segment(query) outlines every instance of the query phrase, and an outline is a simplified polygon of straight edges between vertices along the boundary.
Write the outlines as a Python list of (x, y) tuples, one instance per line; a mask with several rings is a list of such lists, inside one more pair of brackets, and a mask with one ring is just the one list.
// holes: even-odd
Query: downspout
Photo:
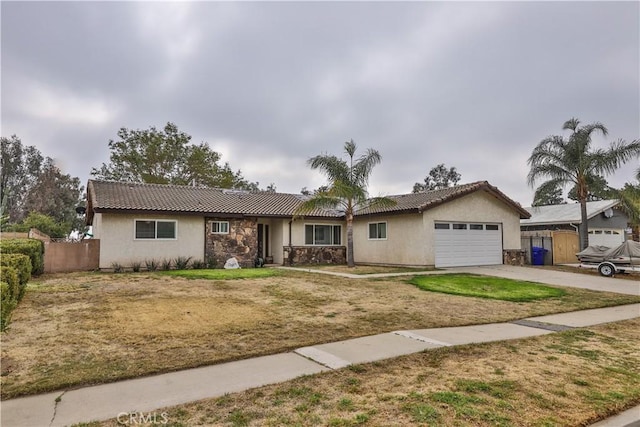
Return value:
[[(284, 265), (288, 265), (291, 266), (293, 257), (292, 254), (293, 254), (292, 241), (292, 224), (293, 220), (290, 220), (288, 224), (289, 224), (289, 248), (287, 256), (286, 264)], [(283, 262), (285, 261), (284, 259)]]
[(568, 224), (573, 227), (578, 234), (579, 234), (579, 226), (577, 225), (575, 225), (571, 223)]
[(208, 236), (207, 229), (207, 218), (203, 216), (204, 226), (204, 247), (203, 260), (206, 266), (206, 268), (210, 268), (210, 265), (209, 260), (207, 256), (207, 234)]

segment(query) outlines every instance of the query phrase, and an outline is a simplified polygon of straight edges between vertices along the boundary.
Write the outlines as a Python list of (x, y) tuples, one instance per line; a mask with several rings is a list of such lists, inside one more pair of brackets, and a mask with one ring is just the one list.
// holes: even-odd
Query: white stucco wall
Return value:
[(285, 232), (288, 233), (288, 220), (284, 220), (279, 218), (260, 218), (257, 223), (267, 225), (269, 226), (269, 247), (268, 249), (269, 255), (273, 257), (273, 262), (277, 264), (283, 264), (283, 249)]
[[(503, 249), (520, 249), (520, 221), (519, 214), (493, 196), (482, 191), (479, 191), (426, 211), (422, 214), (392, 215), (367, 218), (357, 218), (354, 224), (354, 250), (356, 263), (374, 263), (408, 265), (435, 265), (434, 228), (434, 221), (451, 221), (497, 223), (502, 225), (503, 237)], [(368, 240), (368, 224), (372, 222), (383, 222), (387, 221), (387, 240)]]
[[(407, 214), (405, 215), (391, 215), (384, 217), (358, 218), (354, 219), (354, 259), (356, 263), (390, 264), (407, 265), (428, 265), (428, 260), (425, 255), (424, 225), (422, 215), (418, 214)], [(387, 240), (368, 240), (368, 233), (369, 223), (387, 222)]]
[[(159, 261), (173, 259), (180, 257), (190, 257), (194, 260), (204, 260), (204, 218), (196, 216), (127, 214), (97, 214), (94, 218), (94, 229), (97, 228), (97, 234), (93, 236), (100, 239), (100, 268), (108, 269), (112, 267), (112, 263), (117, 263), (125, 267), (130, 267), (133, 262), (141, 262), (144, 268), (144, 260), (155, 260)], [(150, 239), (136, 240), (134, 232), (134, 220), (176, 220), (177, 239), (173, 240), (156, 240)]]

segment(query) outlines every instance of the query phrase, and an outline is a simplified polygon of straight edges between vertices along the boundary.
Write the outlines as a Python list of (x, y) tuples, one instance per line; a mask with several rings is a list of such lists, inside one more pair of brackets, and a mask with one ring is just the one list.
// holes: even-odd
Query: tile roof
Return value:
[[(305, 200), (305, 196), (284, 193), (239, 191), (213, 188), (159, 184), (128, 183), (90, 180), (87, 187), (88, 197), (88, 211), (102, 212), (107, 211), (145, 211), (214, 214), (238, 214), (248, 216), (263, 216), (286, 217), (293, 216), (299, 205)], [(305, 216), (330, 217), (335, 218), (343, 216), (335, 211), (323, 210), (316, 210)]]
[(480, 181), (476, 182), (443, 189), (424, 192), (390, 196), (387, 196), (396, 201), (396, 205), (392, 206), (384, 207), (365, 208), (357, 211), (357, 215), (371, 215), (387, 213), (398, 213), (421, 212), (437, 206), (444, 203), (478, 191), (485, 191), (508, 205), (513, 209), (518, 212), (521, 218), (528, 218), (530, 214), (516, 202), (511, 199), (495, 187), (490, 185), (487, 181)]
[[(552, 205), (548, 206), (530, 207), (524, 208), (531, 214), (531, 218), (521, 220), (521, 225), (568, 224), (566, 223), (581, 224), (580, 203), (570, 203), (572, 204)], [(616, 200), (604, 200), (598, 201), (587, 202), (587, 217), (589, 219), (601, 213), (618, 205), (620, 202)]]
[[(87, 186), (88, 200), (88, 215), (92, 216), (93, 212), (126, 211), (170, 212), (209, 215), (219, 214), (253, 216), (292, 217), (306, 196), (286, 193), (237, 191), (213, 188), (159, 184), (130, 183), (90, 180)], [(372, 215), (390, 213), (419, 213), (444, 203), (477, 191), (485, 191), (510, 206), (519, 213), (521, 218), (529, 218), (529, 213), (495, 187), (484, 181), (428, 192), (389, 196), (398, 203), (394, 206), (362, 209), (357, 211), (355, 215)], [(318, 209), (304, 216), (311, 217), (340, 218), (344, 215), (340, 211)]]

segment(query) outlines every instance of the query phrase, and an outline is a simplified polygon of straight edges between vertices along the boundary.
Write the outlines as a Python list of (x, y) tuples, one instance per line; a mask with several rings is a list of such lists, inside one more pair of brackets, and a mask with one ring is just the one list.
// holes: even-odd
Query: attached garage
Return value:
[[(519, 265), (523, 262), (520, 234), (520, 219), (530, 217), (529, 213), (496, 188), (484, 181), (444, 189), (394, 196), (395, 205), (376, 208), (369, 208), (358, 211), (354, 219), (354, 258), (356, 263), (367, 264), (449, 267), (488, 265), (498, 265), (504, 262)], [(374, 233), (370, 230), (384, 230), (384, 235)]]
[(495, 224), (476, 222), (435, 222), (435, 267), (446, 267), (469, 266), (502, 264), (503, 245), (501, 224)]

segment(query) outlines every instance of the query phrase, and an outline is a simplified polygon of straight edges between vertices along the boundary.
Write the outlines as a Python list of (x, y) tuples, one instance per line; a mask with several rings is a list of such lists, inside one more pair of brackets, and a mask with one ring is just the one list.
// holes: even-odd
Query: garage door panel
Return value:
[[(435, 228), (435, 261), (436, 267), (447, 267), (481, 265), (493, 265), (502, 263), (502, 234), (501, 227), (491, 223), (492, 228), (499, 228), (495, 230), (487, 230), (485, 224), (481, 223), (468, 223), (466, 227), (458, 225), (454, 228), (451, 222), (449, 228)], [(476, 228), (481, 224), (483, 225), (483, 230), (472, 229), (471, 224)]]

